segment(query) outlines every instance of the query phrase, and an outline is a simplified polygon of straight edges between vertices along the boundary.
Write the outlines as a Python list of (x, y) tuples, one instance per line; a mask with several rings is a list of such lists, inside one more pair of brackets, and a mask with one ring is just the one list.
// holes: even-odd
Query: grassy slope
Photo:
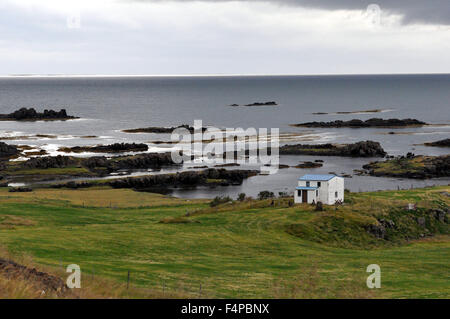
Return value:
[[(402, 245), (382, 246), (376, 249), (342, 248), (293, 236), (285, 231), (287, 225), (309, 222), (318, 215), (308, 206), (284, 207), (268, 207), (262, 202), (210, 210), (204, 200), (170, 199), (161, 195), (99, 188), (79, 190), (38, 190), (32, 193), (10, 193), (0, 188), (0, 243), (13, 255), (30, 254), (36, 263), (56, 268), (63, 264), (78, 263), (85, 275), (84, 284), (89, 286), (92, 271), (97, 276), (113, 279), (123, 283), (129, 269), (133, 285), (161, 292), (164, 284), (166, 292), (184, 295), (197, 295), (202, 284), (202, 297), (416, 297), (450, 297), (449, 279), (450, 237), (443, 235)], [(450, 191), (449, 186), (436, 189), (358, 194), (349, 196), (353, 210), (372, 210), (419, 200), (426, 205), (442, 191)], [(382, 271), (382, 289), (369, 291), (365, 285), (367, 264), (378, 263)], [(201, 209), (205, 210), (188, 218), (196, 223), (158, 223), (163, 219), (180, 216)]]

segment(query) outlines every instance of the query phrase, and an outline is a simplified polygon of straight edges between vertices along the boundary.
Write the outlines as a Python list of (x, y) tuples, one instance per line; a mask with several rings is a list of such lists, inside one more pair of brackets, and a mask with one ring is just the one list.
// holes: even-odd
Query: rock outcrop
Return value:
[(23, 121), (49, 120), (63, 120), (76, 119), (77, 117), (67, 115), (66, 109), (61, 109), (60, 111), (48, 110), (47, 109), (42, 112), (38, 112), (33, 108), (22, 108), (20, 109), (8, 114), (0, 114), (0, 120)]
[(71, 157), (58, 155), (59, 156), (49, 156), (32, 158), (25, 162), (24, 166), (31, 169), (39, 169), (60, 168), (64, 168), (78, 164), (79, 159)]
[(110, 172), (122, 169), (136, 169), (159, 168), (163, 166), (175, 165), (171, 157), (171, 153), (147, 153), (130, 156), (119, 156), (108, 159), (107, 157), (101, 156), (85, 158), (79, 158), (68, 156), (49, 156), (32, 158), (24, 163), (23, 165), (28, 168), (36, 169), (63, 168), (74, 166), (80, 166), (85, 167), (91, 170), (101, 169), (105, 169)]
[(3, 159), (7, 159), (18, 155), (20, 152), (16, 146), (14, 145), (10, 145), (3, 142), (0, 142), (0, 160)]
[(450, 147), (450, 139), (443, 139), (445, 140), (441, 140), (433, 142), (425, 143), (424, 145), (428, 146), (445, 147)]
[(167, 152), (165, 153), (147, 153), (131, 156), (113, 157), (107, 161), (107, 165), (111, 170), (128, 169), (138, 169), (155, 168), (159, 168), (164, 166), (179, 165), (174, 163), (172, 159), (171, 153)]
[[(149, 127), (145, 128), (129, 129), (122, 130), (122, 132), (129, 133), (151, 133), (164, 134), (168, 134), (172, 133), (175, 129), (183, 128), (187, 130), (192, 133), (194, 132), (195, 128), (186, 124), (185, 124), (175, 127)], [(202, 132), (204, 132), (208, 129), (205, 127), (201, 127)]]
[(292, 124), (291, 126), (301, 127), (318, 128), (338, 128), (345, 127), (354, 128), (387, 127), (410, 127), (427, 125), (427, 123), (420, 121), (416, 119), (390, 119), (372, 118), (364, 121), (359, 119), (354, 119), (347, 121), (338, 120), (329, 122), (309, 122), (297, 124)]
[(137, 143), (113, 143), (115, 144), (106, 145), (86, 146), (64, 147), (59, 149), (59, 151), (69, 153), (81, 153), (85, 152), (106, 153), (110, 153), (133, 152), (144, 152), (148, 150), (148, 145), (143, 143), (135, 144)]
[(307, 161), (303, 162), (298, 164), (299, 165), (293, 166), (296, 168), (318, 168), (323, 166), (323, 164), (315, 162)]
[[(249, 107), (254, 106), (277, 106), (278, 104), (274, 101), (270, 101), (266, 102), (256, 102), (248, 104), (243, 105)], [(237, 107), (241, 105), (235, 103), (233, 104), (232, 104), (229, 106)]]
[(246, 106), (274, 106), (279, 105), (274, 101), (271, 101), (267, 102), (256, 102), (249, 104), (244, 105)]

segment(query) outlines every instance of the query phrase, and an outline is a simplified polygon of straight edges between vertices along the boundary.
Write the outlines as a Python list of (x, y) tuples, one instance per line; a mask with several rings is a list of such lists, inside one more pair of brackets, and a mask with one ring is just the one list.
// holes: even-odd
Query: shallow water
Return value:
[[(310, 121), (348, 120), (353, 118), (366, 119), (373, 117), (388, 118), (413, 118), (440, 125), (417, 128), (391, 129), (313, 129), (314, 140), (292, 139), (298, 143), (318, 143), (329, 142), (348, 143), (368, 139), (381, 142), (384, 149), (393, 156), (413, 152), (417, 154), (437, 155), (448, 154), (448, 149), (419, 145), (425, 142), (448, 138), (450, 134), (450, 75), (435, 75), (320, 76), (192, 77), (87, 77), (67, 78), (61, 77), (37, 78), (21, 77), (0, 79), (0, 113), (8, 113), (20, 107), (34, 107), (40, 111), (46, 108), (66, 108), (70, 115), (81, 116), (80, 120), (49, 122), (0, 122), (0, 137), (45, 134), (56, 135), (56, 138), (32, 138), (4, 141), (8, 143), (31, 145), (45, 149), (53, 155), (60, 146), (103, 144), (118, 142), (147, 142), (159, 140), (169, 140), (169, 134), (129, 134), (121, 132), (122, 129), (152, 126), (175, 126), (183, 123), (193, 125), (194, 119), (201, 119), (203, 124), (223, 128), (251, 127), (260, 128), (279, 128), (280, 132), (292, 133), (308, 132), (312, 129), (292, 127), (288, 124)], [(352, 173), (353, 169), (358, 169), (371, 159), (354, 159), (322, 157), (325, 162), (324, 168), (309, 170), (291, 168), (279, 170), (277, 175), (251, 177), (241, 186), (221, 187), (211, 190), (177, 190), (172, 194), (193, 197), (211, 197), (215, 195), (245, 193), (255, 195), (259, 190), (286, 191), (294, 187), (298, 177), (307, 172), (321, 172)], [(360, 176), (346, 179), (346, 187), (354, 191), (429, 185), (450, 183), (450, 179), (416, 181)], [(245, 104), (256, 102), (276, 101), (279, 106), (253, 107), (229, 107), (232, 103)], [(360, 111), (380, 108), (388, 111), (374, 114), (335, 114), (341, 111)], [(294, 165), (309, 157), (301, 156), (288, 157), (281, 156), (280, 163)], [(149, 144), (151, 151), (163, 150), (164, 145)], [(314, 116), (313, 112), (326, 112), (331, 114)], [(90, 134), (97, 138), (81, 138)], [(392, 131), (402, 134), (387, 134)]]

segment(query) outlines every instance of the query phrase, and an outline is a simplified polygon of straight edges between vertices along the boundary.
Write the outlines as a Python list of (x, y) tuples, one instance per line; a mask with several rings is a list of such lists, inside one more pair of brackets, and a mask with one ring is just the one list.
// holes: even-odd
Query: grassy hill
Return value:
[[(207, 200), (184, 200), (155, 194), (105, 188), (94, 188), (74, 190), (58, 189), (38, 189), (29, 193), (8, 193), (7, 189), (0, 187), (0, 244), (13, 260), (31, 258), (31, 263), (64, 277), (63, 266), (74, 263), (79, 264), (83, 273), (81, 297), (139, 297), (302, 298), (369, 298), (373, 297), (420, 298), (450, 297), (449, 277), (450, 243), (448, 217), (443, 221), (433, 213), (434, 209), (448, 209), (450, 198), (444, 193), (450, 191), (449, 186), (415, 190), (346, 194), (346, 206), (328, 207), (317, 213), (312, 206), (303, 204), (290, 207), (287, 199), (236, 202), (210, 207)], [(366, 287), (366, 266), (373, 263), (380, 264), (382, 273), (382, 289), (370, 290)], [(408, 202), (417, 203), (419, 210), (412, 212), (403, 209)], [(132, 292), (125, 287), (129, 270)]]

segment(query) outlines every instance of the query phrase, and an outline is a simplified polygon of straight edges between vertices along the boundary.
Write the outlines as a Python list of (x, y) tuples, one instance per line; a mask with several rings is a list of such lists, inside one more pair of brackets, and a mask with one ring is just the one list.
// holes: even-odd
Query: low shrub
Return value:
[(210, 203), (210, 207), (215, 207), (222, 204), (230, 202), (232, 202), (232, 199), (228, 196), (216, 196)]
[(270, 199), (275, 197), (274, 193), (266, 190), (264, 191), (259, 192), (258, 197), (259, 200)]

